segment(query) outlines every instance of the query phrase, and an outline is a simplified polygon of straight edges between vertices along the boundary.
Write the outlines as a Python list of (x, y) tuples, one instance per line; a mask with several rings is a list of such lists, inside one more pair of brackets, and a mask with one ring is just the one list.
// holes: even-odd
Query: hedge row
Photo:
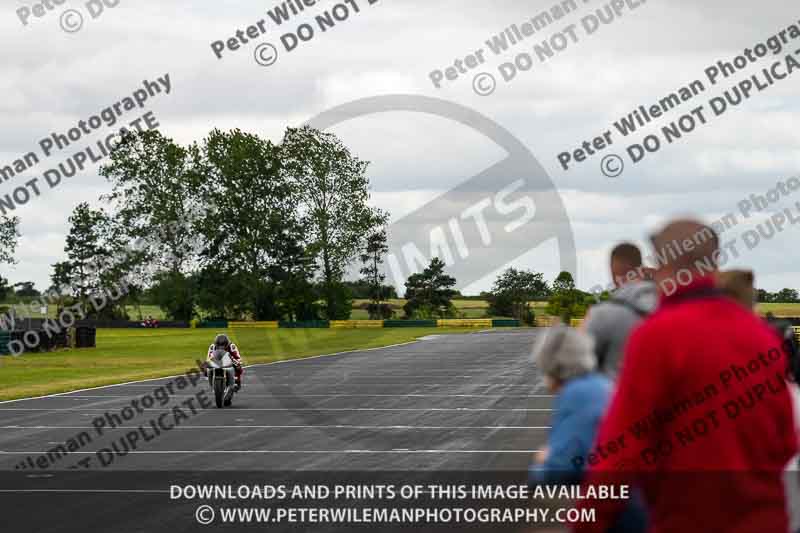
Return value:
[[(497, 319), (443, 319), (439, 320), (364, 320), (330, 321), (325, 320), (292, 322), (284, 321), (252, 321), (248, 322), (220, 320), (183, 322), (179, 321), (164, 321), (158, 323), (158, 328), (200, 328), (224, 330), (230, 328), (248, 328), (263, 329), (286, 328), (290, 329), (321, 328), (329, 328), (346, 329), (355, 328), (442, 327), (519, 327), (521, 323), (517, 320)], [(111, 328), (145, 328), (141, 322), (124, 321), (84, 320), (76, 323), (75, 326), (106, 329)], [(43, 321), (39, 321), (28, 329), (41, 329)]]

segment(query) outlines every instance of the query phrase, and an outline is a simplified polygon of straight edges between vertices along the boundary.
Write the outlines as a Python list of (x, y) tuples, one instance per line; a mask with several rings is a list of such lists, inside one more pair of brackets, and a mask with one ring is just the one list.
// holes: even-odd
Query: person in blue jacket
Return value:
[[(548, 390), (556, 395), (547, 447), (536, 454), (528, 472), (529, 485), (561, 485), (580, 484), (583, 479), (586, 457), (593, 445), (600, 422), (610, 401), (613, 385), (610, 380), (598, 372), (593, 339), (583, 331), (563, 326), (557, 326), (549, 329), (534, 347), (534, 359)], [(635, 493), (628, 508), (611, 531), (622, 532), (643, 532), (647, 529), (644, 505)]]

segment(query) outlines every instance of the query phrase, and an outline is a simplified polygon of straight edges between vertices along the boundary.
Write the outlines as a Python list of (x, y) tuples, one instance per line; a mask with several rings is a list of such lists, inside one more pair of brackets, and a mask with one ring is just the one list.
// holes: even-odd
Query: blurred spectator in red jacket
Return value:
[[(595, 457), (589, 456), (588, 485), (623, 483), (640, 487), (647, 504), (652, 532), (707, 532), (744, 533), (788, 530), (787, 505), (781, 474), (798, 447), (787, 380), (787, 361), (779, 337), (756, 315), (715, 288), (714, 277), (720, 252), (718, 237), (712, 229), (692, 220), (677, 220), (651, 238), (660, 262), (654, 277), (660, 292), (660, 307), (634, 331), (626, 349), (617, 388), (595, 442)], [(580, 505), (597, 509), (597, 521), (577, 525), (576, 531), (605, 531), (625, 505), (625, 501), (588, 499)]]

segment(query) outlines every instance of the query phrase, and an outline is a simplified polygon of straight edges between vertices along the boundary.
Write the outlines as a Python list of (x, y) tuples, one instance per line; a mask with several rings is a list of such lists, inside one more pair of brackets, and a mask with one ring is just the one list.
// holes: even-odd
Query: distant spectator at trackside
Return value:
[(588, 311), (583, 327), (595, 340), (595, 351), (600, 371), (614, 381), (617, 377), (625, 345), (633, 328), (652, 312), (657, 304), (658, 298), (655, 284), (649, 280), (649, 271), (643, 265), (641, 252), (635, 244), (623, 243), (618, 245), (612, 250), (610, 258), (610, 270), (614, 284), (617, 288), (608, 300), (593, 306)]
[[(598, 432), (595, 449), (610, 442), (622, 443), (606, 460), (598, 460), (588, 468), (586, 483), (594, 486), (610, 483), (640, 486), (646, 502), (652, 531), (749, 533), (757, 531), (788, 531), (787, 504), (782, 477), (783, 470), (798, 448), (790, 396), (786, 384), (786, 364), (780, 339), (762, 319), (715, 288), (716, 265), (720, 253), (718, 236), (711, 228), (693, 220), (676, 220), (651, 237), (656, 253), (665, 259), (656, 271), (655, 280), (661, 296), (658, 309), (633, 332), (626, 348), (623, 365), (611, 403)], [(579, 506), (596, 509), (595, 523), (576, 524), (576, 532), (604, 531), (622, 509), (620, 501), (591, 498), (581, 501)]]
[[(796, 338), (792, 322), (767, 314), (766, 321), (783, 341), (785, 351), (788, 358), (787, 362), (790, 370), (795, 379), (795, 383), (789, 388), (793, 393), (797, 426), (800, 430), (800, 390), (797, 385), (800, 381), (800, 346)], [(754, 312), (757, 303), (754, 273), (750, 270), (731, 270), (719, 272), (716, 277), (717, 287), (724, 293)]]
[[(591, 337), (582, 331), (561, 326), (557, 326), (548, 330), (534, 348), (534, 360), (543, 376), (548, 389), (556, 396), (547, 447), (536, 455), (529, 469), (529, 484), (579, 484), (584, 476), (583, 464), (594, 440), (599, 423), (611, 396), (612, 384), (605, 376), (597, 372)], [(633, 533), (645, 530), (645, 516), (641, 502), (633, 502), (610, 531), (616, 531)]]
[[(800, 349), (791, 322), (783, 319), (767, 315), (767, 322), (770, 326), (783, 340), (790, 369), (795, 378), (794, 383), (788, 383), (792, 395), (795, 417), (795, 426), (800, 436), (800, 389), (797, 384), (800, 380)], [(751, 270), (731, 270), (717, 273), (717, 285), (723, 292), (737, 301), (747, 308), (755, 312), (756, 300), (755, 276)], [(800, 479), (798, 479), (798, 465), (800, 458), (796, 456), (790, 463), (787, 469), (786, 480), (786, 487), (787, 501), (793, 503), (789, 510), (791, 531), (800, 531)]]

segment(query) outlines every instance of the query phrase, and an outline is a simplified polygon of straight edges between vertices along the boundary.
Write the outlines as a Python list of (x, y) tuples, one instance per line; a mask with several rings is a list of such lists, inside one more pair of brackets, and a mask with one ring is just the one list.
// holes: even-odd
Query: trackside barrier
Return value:
[(384, 321), (380, 320), (345, 320), (343, 321), (330, 321), (330, 328), (335, 329), (351, 329), (374, 328), (384, 328)]
[(438, 327), (469, 327), (492, 328), (492, 319), (440, 319), (436, 321)]
[(791, 316), (783, 315), (773, 315), (774, 318), (783, 320), (789, 322), (793, 326), (800, 327), (800, 317)]
[[(126, 329), (145, 328), (142, 321), (103, 320), (86, 319), (77, 321), (74, 325), (76, 327), (87, 327), (99, 329)], [(158, 321), (157, 328), (165, 329), (180, 328), (190, 328), (190, 323), (185, 321)], [(34, 330), (39, 328), (30, 328)]]
[[(6, 355), (11, 354), (13, 349), (15, 355), (32, 352), (46, 352), (69, 347), (69, 336), (67, 330), (54, 331), (43, 329), (32, 329), (30, 330), (18, 330), (0, 333), (0, 355)], [(81, 343), (76, 347), (95, 347), (96, 328), (77, 327), (78, 339)]]
[(217, 329), (227, 329), (229, 326), (229, 322), (226, 320), (214, 320), (210, 321), (203, 321), (199, 322), (197, 326), (198, 328)]
[(279, 321), (279, 328), (297, 329), (316, 328), (330, 328), (329, 321), (325, 320), (313, 320), (311, 321), (295, 321), (291, 322), (287, 321)]
[(411, 327), (437, 327), (437, 320), (384, 320), (384, 328)]
[(345, 329), (390, 328), (462, 327), (477, 328), (508, 327), (521, 327), (520, 321), (513, 319), (490, 319), (450, 319), (428, 320), (350, 320), (330, 321), (326, 320), (298, 321), (208, 321), (197, 323), (197, 328), (204, 328), (225, 329), (229, 328), (240, 329), (295, 329), (318, 328)]
[(231, 328), (238, 328), (261, 329), (276, 329), (279, 327), (277, 321), (254, 321), (252, 322), (229, 322), (228, 325)]
[(92, 348), (96, 347), (96, 328), (86, 327), (77, 327), (75, 335), (75, 348)]
[(491, 324), (492, 327), (520, 327), (521, 325), (520, 321), (515, 319), (492, 319)]
[(551, 327), (557, 324), (559, 321), (558, 317), (549, 316), (548, 314), (544, 316), (535, 316), (535, 323), (537, 327)]

